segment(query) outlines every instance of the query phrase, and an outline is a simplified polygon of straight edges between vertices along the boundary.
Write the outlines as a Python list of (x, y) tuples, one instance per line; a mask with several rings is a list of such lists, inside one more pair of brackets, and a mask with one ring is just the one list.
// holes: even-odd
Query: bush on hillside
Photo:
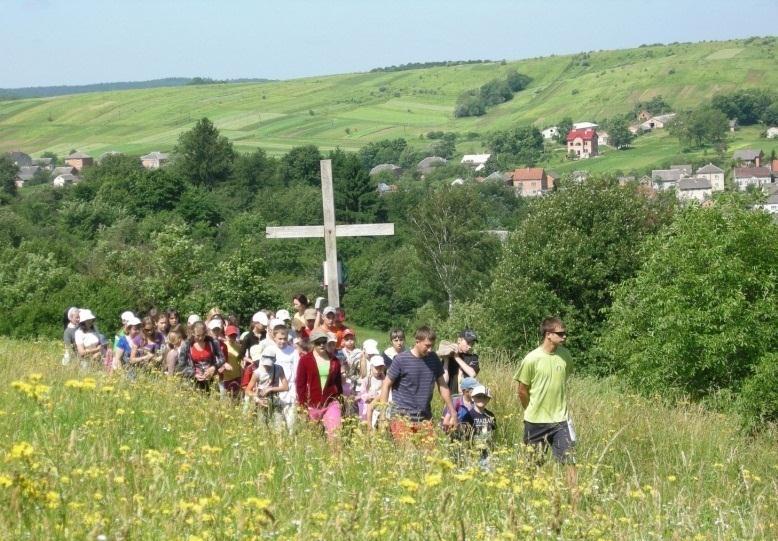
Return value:
[(536, 329), (541, 319), (548, 315), (560, 315), (571, 329), (570, 343), (585, 356), (599, 334), (604, 318), (603, 309), (611, 304), (612, 297), (611, 288), (625, 279), (633, 276), (644, 260), (645, 254), (635, 249), (645, 238), (658, 230), (671, 217), (674, 199), (647, 199), (633, 187), (620, 187), (612, 178), (591, 178), (585, 183), (563, 183), (559, 190), (551, 196), (534, 201), (528, 208), (528, 215), (504, 246), (502, 258), (497, 265), (491, 284), (480, 293), (477, 300), (484, 308), (482, 325), (486, 344), (509, 348), (526, 348), (528, 343), (536, 343)]
[(600, 346), (614, 368), (622, 372), (636, 388), (646, 393), (701, 398), (719, 389), (737, 389), (752, 374), (760, 357), (778, 348), (778, 228), (767, 214), (742, 208), (738, 199), (724, 199), (711, 208), (688, 207), (659, 235), (648, 240), (640, 250), (647, 255), (646, 263), (637, 275), (618, 286)]

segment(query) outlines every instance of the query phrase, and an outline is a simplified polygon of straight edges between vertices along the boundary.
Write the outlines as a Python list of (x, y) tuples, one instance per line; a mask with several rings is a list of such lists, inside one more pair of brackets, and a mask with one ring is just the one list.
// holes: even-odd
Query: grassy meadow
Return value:
[[(775, 88), (778, 84), (775, 62), (777, 39), (757, 39), (668, 45), (521, 60), (382, 73), (357, 73), (264, 83), (193, 86), (83, 94), (39, 99), (0, 101), (0, 151), (20, 149), (35, 155), (51, 150), (61, 156), (76, 148), (97, 156), (111, 149), (135, 154), (172, 149), (180, 133), (191, 128), (198, 119), (207, 115), (241, 152), (260, 147), (272, 154), (281, 154), (298, 145), (315, 144), (325, 151), (339, 147), (353, 151), (370, 142), (399, 136), (416, 145), (426, 144), (421, 137), (431, 130), (484, 134), (490, 131), (530, 123), (542, 128), (570, 115), (576, 120), (602, 119), (631, 110), (636, 102), (662, 94), (676, 109), (695, 107), (715, 94), (747, 87)], [(504, 76), (512, 68), (533, 77), (532, 83), (511, 101), (491, 109), (484, 117), (455, 119), (452, 114), (458, 94)], [(473, 143), (460, 143), (460, 152), (480, 151), (479, 137)], [(631, 162), (640, 152), (641, 144), (625, 158)], [(648, 150), (645, 161), (653, 163), (653, 154)], [(678, 153), (677, 142), (674, 148), (660, 150)]]
[(580, 499), (576, 509), (571, 508), (563, 472), (550, 463), (537, 470), (521, 444), (520, 413), (511, 377), (515, 360), (483, 356), (482, 378), (497, 396), (491, 405), (499, 424), (491, 471), (482, 471), (469, 453), (440, 442), (432, 451), (396, 447), (382, 435), (368, 437), (352, 423), (346, 424), (336, 445), (330, 446), (320, 433), (302, 425), (295, 437), (273, 434), (231, 404), (198, 394), (173, 381), (150, 377), (131, 383), (119, 377), (59, 364), (60, 348), (56, 343), (1, 340), (0, 369), (4, 388), (0, 395), (0, 539), (180, 539), (188, 541), (226, 539), (614, 539), (778, 539), (778, 441), (775, 432), (748, 439), (736, 433), (737, 419), (708, 412), (691, 403), (672, 407), (625, 392), (617, 382), (574, 377), (571, 382), (571, 399), (579, 440), (578, 450)]

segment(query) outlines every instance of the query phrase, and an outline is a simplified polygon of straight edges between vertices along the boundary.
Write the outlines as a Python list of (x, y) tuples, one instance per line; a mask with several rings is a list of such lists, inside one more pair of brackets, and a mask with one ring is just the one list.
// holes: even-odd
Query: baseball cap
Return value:
[(492, 398), (491, 391), (486, 387), (482, 385), (477, 385), (471, 392), (471, 396), (474, 397), (481, 395), (485, 396), (488, 398)]
[(276, 318), (269, 321), (268, 327), (272, 330), (276, 329), (278, 327), (286, 327), (286, 323), (283, 320)]
[(218, 318), (214, 318), (209, 321), (207, 325), (210, 330), (220, 329), (224, 328), (223, 327), (222, 321)]
[(228, 336), (235, 335), (239, 335), (239, 330), (237, 326), (231, 325), (227, 325), (225, 331), (225, 335)]
[(333, 342), (337, 343), (337, 337), (334, 333), (330, 332), (327, 333), (327, 338), (328, 342)]
[(372, 339), (368, 339), (363, 342), (363, 349), (366, 355), (381, 355), (378, 349), (378, 345), (376, 340)]
[(385, 362), (382, 356), (380, 355), (374, 355), (370, 358), (369, 363), (370, 367), (372, 367), (385, 366)]
[(307, 320), (315, 320), (317, 315), (316, 309), (312, 308), (309, 308), (304, 311), (304, 319)]
[(266, 313), (262, 311), (257, 311), (252, 317), (252, 322), (254, 323), (258, 323), (266, 327), (268, 326), (268, 317)]
[(314, 342), (323, 338), (328, 339), (328, 333), (321, 331), (315, 331), (311, 333), (310, 338), (310, 342)]
[(264, 348), (261, 354), (260, 364), (267, 366), (274, 365), (276, 358), (276, 348), (273, 346), (269, 346)]
[(462, 338), (470, 344), (477, 341), (478, 339), (476, 332), (470, 329), (465, 329), (459, 333), (459, 337)]
[(463, 390), (472, 390), (480, 385), (476, 378), (472, 377), (465, 377), (460, 383), (460, 388)]
[(322, 312), (323, 315), (334, 314), (336, 313), (336, 309), (335, 308), (331, 306), (328, 306), (324, 308)]
[(121, 314), (120, 318), (122, 323), (126, 325), (129, 319), (136, 317), (132, 311), (125, 311)]
[(351, 336), (355, 337), (355, 332), (353, 329), (347, 328), (343, 331), (343, 336)]
[(291, 317), (288, 310), (284, 309), (283, 309), (276, 311), (276, 318), (280, 320), (285, 321), (291, 320)]
[(188, 317), (187, 322), (189, 326), (193, 325), (201, 320), (200, 316), (196, 314), (192, 314)]
[(129, 318), (126, 323), (127, 326), (132, 326), (141, 325), (142, 321), (138, 318), (136, 316), (132, 316), (134, 317)]
[(79, 320), (82, 322), (96, 319), (95, 315), (88, 309), (80, 309), (79, 312)]

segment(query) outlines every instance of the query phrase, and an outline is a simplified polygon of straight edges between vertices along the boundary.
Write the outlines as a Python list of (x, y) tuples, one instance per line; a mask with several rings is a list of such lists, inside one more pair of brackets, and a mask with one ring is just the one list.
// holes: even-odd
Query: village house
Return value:
[(667, 190), (673, 188), (677, 188), (679, 179), (688, 177), (679, 169), (665, 169), (663, 170), (652, 170), (651, 176), (652, 180), (652, 186), (655, 190), (660, 191)]
[(763, 204), (754, 205), (754, 208), (761, 209), (773, 215), (778, 214), (778, 190), (773, 189)]
[(152, 170), (161, 168), (164, 164), (168, 162), (168, 154), (156, 151), (154, 151), (146, 155), (140, 157), (141, 161), (144, 168)]
[(32, 165), (34, 166), (20, 166), (17, 175), (17, 180), (22, 180), (22, 185), (27, 182), (33, 179), (36, 173), (42, 169), (38, 166)]
[(92, 157), (87, 154), (79, 152), (75, 152), (67, 157), (64, 161), (67, 164), (73, 167), (80, 173), (85, 167), (93, 165), (94, 161)]
[(583, 159), (593, 157), (598, 155), (598, 137), (597, 133), (594, 129), (589, 128), (585, 129), (572, 129), (567, 136), (567, 148), (568, 154), (578, 159)]
[(677, 189), (677, 196), (679, 200), (684, 201), (696, 200), (701, 203), (707, 199), (711, 198), (713, 192), (711, 182), (706, 178), (683, 178), (678, 180)]
[(724, 177), (725, 175), (724, 170), (710, 163), (709, 164), (698, 169), (695, 175), (698, 178), (704, 178), (710, 181), (712, 190), (716, 192), (724, 190)]
[(79, 179), (75, 175), (71, 174), (64, 173), (59, 175), (51, 182), (54, 187), (63, 187), (67, 184), (75, 184)]
[(778, 127), (771, 127), (767, 129), (766, 134), (766, 138), (770, 139), (777, 138), (778, 138)]
[(402, 171), (402, 168), (394, 164), (384, 163), (386, 164), (380, 164), (375, 166), (370, 170), (369, 175), (370, 177), (383, 173), (389, 173), (395, 177), (399, 177)]
[(480, 171), (484, 169), (487, 162), (491, 156), (491, 154), (473, 154), (471, 155), (464, 155), (460, 163), (468, 166), (473, 167), (476, 172)]
[(772, 176), (769, 167), (734, 167), (733, 181), (739, 191), (744, 191), (750, 186), (762, 188), (772, 183)]
[(643, 122), (638, 127), (643, 131), (650, 131), (654, 129), (663, 129), (676, 117), (676, 113), (670, 113), (666, 114), (654, 116)]
[(550, 140), (558, 137), (559, 133), (559, 128), (556, 126), (551, 126), (541, 131), (542, 136), (546, 140)]
[(60, 175), (65, 174), (74, 174), (78, 171), (72, 166), (68, 165), (66, 166), (59, 166), (54, 168), (51, 173), (51, 178), (55, 178)]
[(40, 158), (33, 158), (33, 165), (36, 165), (47, 171), (51, 171), (53, 167), (53, 159), (46, 157), (42, 157)]
[(729, 119), (728, 124), (730, 132), (735, 132), (738, 130), (739, 126), (737, 119)]
[(496, 182), (508, 186), (512, 186), (513, 173), (511, 170), (507, 172), (494, 172), (486, 177), (476, 177), (476, 181), (480, 183), (485, 182)]
[(521, 168), (514, 170), (512, 177), (513, 185), (517, 195), (525, 197), (533, 197), (541, 195), (549, 190), (546, 174), (543, 168)]
[(733, 157), (740, 167), (760, 167), (763, 159), (764, 155), (761, 149), (742, 149), (734, 152)]
[(597, 132), (598, 138), (598, 145), (604, 145), (609, 146), (609, 135), (607, 131), (599, 131)]
[(5, 153), (17, 167), (29, 166), (33, 166), (32, 158), (27, 154), (23, 152), (19, 151), (13, 151)]
[(416, 168), (418, 172), (424, 175), (431, 173), (435, 168), (445, 165), (449, 162), (444, 158), (436, 156), (431, 156), (423, 159), (418, 163)]

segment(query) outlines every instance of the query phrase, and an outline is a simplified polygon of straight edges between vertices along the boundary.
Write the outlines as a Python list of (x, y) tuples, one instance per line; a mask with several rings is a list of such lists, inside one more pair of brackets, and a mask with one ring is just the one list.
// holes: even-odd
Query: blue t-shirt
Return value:
[(408, 416), (412, 421), (428, 420), (432, 418), (431, 407), (431, 401), (436, 380), (443, 375), (443, 364), (434, 352), (430, 352), (423, 358), (416, 357), (409, 351), (405, 351), (396, 355), (386, 376), (393, 381), (392, 390), (393, 414)]
[(117, 336), (116, 344), (116, 348), (121, 350), (121, 357), (120, 361), (124, 364), (128, 363), (130, 360), (131, 350), (131, 346), (130, 341), (128, 336), (124, 335)]

